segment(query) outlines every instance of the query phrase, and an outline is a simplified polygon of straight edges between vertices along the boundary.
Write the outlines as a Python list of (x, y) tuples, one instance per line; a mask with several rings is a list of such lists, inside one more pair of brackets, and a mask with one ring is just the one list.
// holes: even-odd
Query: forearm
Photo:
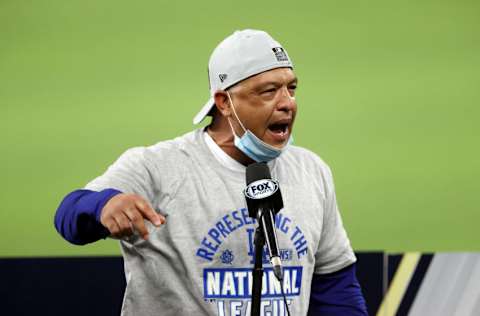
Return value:
[(318, 274), (313, 274), (309, 311), (308, 316), (318, 315), (327, 316), (341, 316), (345, 315), (354, 316), (367, 316), (368, 314), (364, 298), (360, 286), (356, 277), (356, 266), (353, 264), (336, 272), (322, 275)]
[(114, 196), (122, 192), (114, 189), (107, 189), (99, 192), (87, 190), (77, 190), (70, 193), (63, 199), (56, 212), (54, 221), (56, 229), (64, 239), (74, 244), (81, 245), (94, 242), (100, 239), (105, 238), (111, 233), (100, 223), (100, 218), (101, 212), (106, 203)]

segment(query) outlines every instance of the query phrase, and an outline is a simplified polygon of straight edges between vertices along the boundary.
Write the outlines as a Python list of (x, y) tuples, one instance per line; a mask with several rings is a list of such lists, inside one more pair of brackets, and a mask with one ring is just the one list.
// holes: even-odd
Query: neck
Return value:
[(234, 144), (234, 137), (232, 133), (231, 128), (225, 118), (217, 118), (212, 121), (212, 122), (207, 128), (208, 133), (219, 147), (228, 155), (240, 163), (246, 166), (254, 162), (251, 158), (247, 156), (237, 148)]

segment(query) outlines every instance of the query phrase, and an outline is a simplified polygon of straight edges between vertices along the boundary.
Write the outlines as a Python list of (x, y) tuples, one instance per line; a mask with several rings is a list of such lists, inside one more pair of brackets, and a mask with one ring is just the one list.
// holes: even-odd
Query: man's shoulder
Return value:
[(198, 130), (194, 130), (172, 139), (163, 140), (151, 145), (131, 147), (124, 152), (120, 158), (120, 160), (124, 160), (142, 162), (142, 161), (148, 164), (150, 162), (162, 162), (164, 163), (170, 161), (179, 163), (178, 162), (191, 155), (192, 148), (198, 146)]
[(294, 145), (290, 145), (284, 156), (287, 161), (293, 162), (307, 166), (328, 170), (330, 169), (327, 163), (317, 154), (309, 149), (300, 146)]
[(155, 153), (169, 153), (173, 154), (184, 151), (189, 148), (190, 148), (198, 142), (198, 130), (194, 130), (181, 135), (174, 138), (160, 141), (152, 145), (145, 147), (145, 150)]
[(283, 168), (290, 171), (290, 176), (295, 176), (299, 177), (304, 181), (307, 179), (313, 179), (314, 182), (318, 183), (321, 188), (326, 192), (333, 190), (334, 187), (333, 182), (333, 177), (332, 172), (328, 164), (318, 155), (314, 152), (303, 147), (290, 145), (287, 151), (282, 155), (283, 161)]

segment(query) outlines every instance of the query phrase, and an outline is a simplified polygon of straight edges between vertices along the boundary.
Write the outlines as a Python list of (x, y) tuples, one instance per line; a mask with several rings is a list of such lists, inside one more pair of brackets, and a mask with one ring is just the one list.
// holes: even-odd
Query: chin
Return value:
[(279, 142), (280, 141), (273, 141), (265, 142), (268, 144), (278, 149), (281, 149), (286, 146), (288, 142), (288, 138), (287, 140)]

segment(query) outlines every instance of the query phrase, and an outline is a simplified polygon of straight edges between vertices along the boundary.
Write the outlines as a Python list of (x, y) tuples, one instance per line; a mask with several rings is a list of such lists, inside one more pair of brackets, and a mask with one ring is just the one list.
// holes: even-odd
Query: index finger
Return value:
[(165, 218), (161, 215), (160, 215), (145, 201), (141, 199), (137, 199), (139, 200), (136, 200), (135, 205), (142, 215), (142, 216), (154, 224), (154, 225), (159, 226), (164, 223), (165, 223)]

